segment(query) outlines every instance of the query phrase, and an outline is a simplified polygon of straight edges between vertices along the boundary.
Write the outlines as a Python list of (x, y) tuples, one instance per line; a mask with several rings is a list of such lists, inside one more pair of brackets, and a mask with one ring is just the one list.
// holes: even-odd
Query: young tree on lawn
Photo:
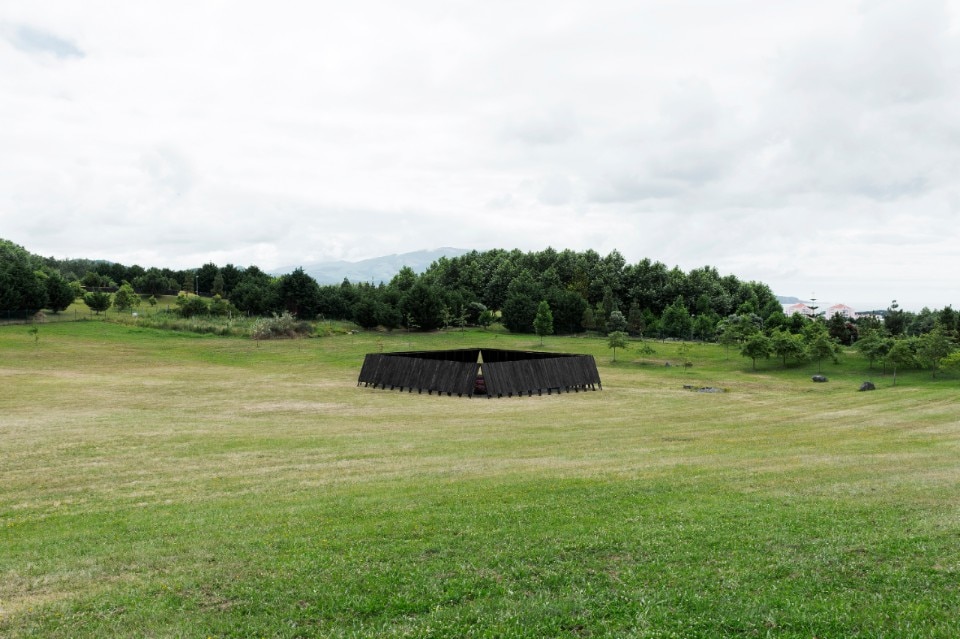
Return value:
[(109, 293), (94, 291), (84, 295), (83, 302), (86, 305), (97, 314), (107, 310), (110, 306), (112, 301)]
[(545, 335), (550, 335), (554, 333), (553, 322), (553, 316), (548, 303), (544, 300), (539, 303), (534, 321), (534, 328), (537, 335), (540, 336), (540, 344), (543, 345), (543, 339)]
[(718, 322), (717, 327), (717, 337), (719, 344), (724, 345), (725, 355), (725, 359), (728, 359), (730, 347), (740, 342), (739, 336), (737, 330), (737, 326), (728, 319), (723, 319)]
[(885, 362), (885, 357), (889, 352), (892, 345), (892, 339), (884, 335), (881, 330), (875, 329), (865, 329), (863, 335), (854, 345), (855, 349), (868, 359), (869, 363), (869, 368), (872, 369), (874, 361), (878, 359)]
[(920, 363), (931, 370), (934, 379), (942, 361), (954, 351), (954, 345), (938, 322), (931, 331), (919, 337), (917, 341), (917, 356)]
[(898, 369), (904, 366), (908, 367), (917, 365), (917, 361), (915, 347), (915, 338), (901, 338), (894, 340), (886, 359), (893, 368), (893, 386), (896, 386), (896, 378)]
[(783, 367), (786, 368), (788, 358), (799, 361), (805, 358), (806, 351), (802, 336), (793, 334), (786, 330), (778, 329), (772, 333), (770, 338), (773, 354), (782, 360)]
[(488, 309), (484, 309), (478, 317), (477, 322), (481, 327), (485, 329), (489, 327), (495, 320), (495, 315), (492, 311)]
[(807, 350), (811, 357), (816, 359), (818, 363), (818, 373), (822, 372), (822, 362), (824, 358), (829, 357), (836, 363), (841, 350), (840, 346), (836, 339), (831, 337), (823, 323), (818, 321), (813, 321), (805, 328), (804, 335), (807, 346)]
[(134, 291), (133, 287), (129, 283), (124, 282), (117, 292), (114, 294), (113, 305), (118, 312), (125, 312), (135, 307), (139, 307), (141, 303), (141, 299)]
[(773, 347), (770, 339), (758, 332), (751, 336), (744, 344), (741, 349), (741, 355), (748, 357), (752, 359), (753, 370), (756, 370), (756, 361), (760, 358), (769, 358), (773, 352)]
[(627, 333), (620, 331), (615, 331), (608, 333), (607, 338), (608, 348), (613, 349), (613, 361), (616, 362), (616, 349), (618, 348), (625, 349), (629, 347), (628, 337)]

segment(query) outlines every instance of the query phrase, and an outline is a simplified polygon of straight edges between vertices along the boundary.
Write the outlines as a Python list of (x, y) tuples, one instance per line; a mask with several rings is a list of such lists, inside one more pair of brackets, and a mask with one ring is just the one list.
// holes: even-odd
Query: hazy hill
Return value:
[(345, 278), (353, 283), (370, 282), (377, 285), (381, 282), (388, 283), (404, 266), (408, 266), (417, 273), (422, 273), (435, 261), (441, 257), (455, 257), (465, 254), (469, 250), (447, 247), (430, 250), (424, 250), (401, 254), (396, 254), (352, 262), (347, 261), (315, 262), (282, 267), (270, 271), (275, 275), (287, 274), (300, 267), (320, 284), (340, 284)]

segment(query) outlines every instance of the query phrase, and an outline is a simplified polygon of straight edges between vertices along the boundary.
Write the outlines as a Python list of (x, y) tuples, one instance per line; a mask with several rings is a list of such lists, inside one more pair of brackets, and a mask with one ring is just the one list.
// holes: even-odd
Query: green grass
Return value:
[[(593, 353), (599, 362), (604, 391), (501, 400), (436, 397), (356, 387), (356, 378), (365, 352), (474, 346), (539, 349), (538, 338), (492, 331), (425, 335), (366, 333), (305, 340), (260, 342), (89, 321), (42, 325), (36, 342), (26, 326), (0, 326), (0, 636), (8, 637), (757, 637), (951, 637), (960, 634), (960, 406), (956, 378), (900, 371), (896, 386), (854, 356), (824, 367), (829, 384), (810, 383), (816, 363), (784, 369), (771, 360), (752, 373), (750, 361), (711, 345), (692, 346), (685, 369), (677, 345), (656, 343), (652, 357), (619, 350), (616, 364), (600, 338), (547, 338), (545, 350)], [(692, 392), (683, 385), (723, 387), (722, 395)], [(855, 392), (865, 378), (878, 384), (875, 393)]]

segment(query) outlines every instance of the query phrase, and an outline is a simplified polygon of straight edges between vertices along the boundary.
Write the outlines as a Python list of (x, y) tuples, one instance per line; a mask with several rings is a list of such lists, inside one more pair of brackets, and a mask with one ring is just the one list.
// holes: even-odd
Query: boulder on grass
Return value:
[(859, 390), (860, 392), (867, 391), (871, 391), (876, 390), (875, 384), (870, 381), (866, 381), (861, 384)]
[(812, 376), (812, 381), (814, 382), (823, 383), (828, 381), (828, 378), (826, 376), (820, 375), (816, 375)]

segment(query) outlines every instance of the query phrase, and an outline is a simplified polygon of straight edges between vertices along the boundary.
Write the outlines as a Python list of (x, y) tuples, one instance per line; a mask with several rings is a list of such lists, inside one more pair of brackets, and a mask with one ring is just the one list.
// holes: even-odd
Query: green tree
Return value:
[(439, 291), (436, 287), (421, 278), (402, 297), (400, 303), (400, 310), (407, 319), (406, 325), (408, 329), (429, 331), (437, 328), (442, 324), (443, 301)]
[(737, 325), (728, 319), (723, 319), (718, 322), (717, 327), (717, 338), (719, 343), (724, 346), (725, 352), (725, 358), (729, 358), (729, 350), (731, 346), (741, 343), (740, 335), (737, 330)]
[(850, 322), (844, 316), (839, 313), (835, 313), (832, 317), (827, 320), (827, 327), (829, 335), (841, 344), (850, 345), (852, 342), (852, 327)]
[(627, 328), (627, 320), (619, 310), (615, 310), (611, 312), (607, 321), (607, 329), (612, 332), (625, 332)]
[(403, 266), (397, 274), (390, 280), (390, 286), (395, 288), (404, 293), (410, 290), (417, 281), (417, 275), (410, 266)]
[(628, 334), (622, 331), (613, 331), (607, 334), (607, 347), (613, 349), (613, 361), (616, 362), (616, 352), (617, 348), (625, 349), (629, 347)]
[(47, 307), (55, 314), (66, 309), (76, 298), (76, 289), (58, 273), (51, 273), (46, 280)]
[(491, 325), (496, 319), (494, 313), (488, 309), (484, 309), (480, 314), (477, 319), (478, 325), (485, 329)]
[(936, 378), (941, 362), (953, 352), (954, 345), (938, 322), (931, 331), (919, 337), (917, 341), (917, 358), (920, 364), (930, 369), (933, 377)]
[(831, 337), (823, 323), (819, 321), (812, 321), (806, 328), (804, 334), (807, 351), (811, 357), (817, 360), (818, 364), (818, 373), (822, 371), (822, 362), (824, 358), (829, 358), (836, 363), (841, 352), (841, 348), (836, 338)]
[(947, 336), (954, 340), (957, 336), (957, 332), (960, 327), (960, 313), (952, 308), (949, 304), (937, 313), (937, 320)]
[(645, 330), (646, 324), (642, 310), (637, 302), (635, 300), (629, 308), (627, 317), (629, 333), (632, 335), (637, 335), (642, 336)]
[(208, 311), (211, 316), (222, 317), (229, 316), (238, 311), (229, 301), (225, 300), (218, 294), (210, 299), (208, 306)]
[[(615, 294), (611, 287), (604, 286), (602, 294), (602, 298), (598, 306), (598, 312), (597, 317), (607, 319), (615, 311), (619, 311), (619, 303)], [(606, 326), (604, 330), (609, 331), (619, 330)]]
[(554, 334), (575, 334), (584, 331), (581, 324), (584, 312), (588, 307), (586, 300), (577, 293), (569, 290), (557, 288), (550, 288), (545, 295), (550, 306), (554, 322)]
[(711, 341), (717, 336), (717, 325), (719, 321), (719, 316), (712, 312), (708, 312), (696, 316), (693, 320), (693, 336), (697, 339), (705, 341)]
[(794, 312), (787, 320), (786, 326), (791, 333), (797, 334), (801, 334), (804, 328), (809, 320), (804, 316), (797, 312)]
[(691, 336), (693, 325), (693, 321), (687, 309), (682, 297), (677, 297), (675, 301), (664, 310), (661, 320), (665, 336), (685, 339)]
[(734, 314), (721, 321), (719, 329), (722, 333), (728, 333), (730, 339), (737, 343), (744, 343), (752, 336), (761, 331), (762, 320), (756, 314)]
[(960, 371), (960, 350), (953, 350), (941, 363), (942, 369), (954, 372)]
[(902, 367), (911, 367), (917, 365), (916, 346), (916, 338), (899, 338), (894, 340), (886, 358), (893, 369), (893, 386), (895, 386), (898, 369)]
[(222, 278), (223, 284), (223, 288), (222, 295), (229, 299), (234, 289), (239, 282), (243, 275), (243, 271), (239, 268), (232, 264), (227, 264), (219, 270), (219, 274)]
[(538, 301), (543, 299), (543, 292), (528, 270), (524, 269), (508, 286), (506, 298), (502, 310), (502, 323), (510, 331), (516, 333), (529, 333), (534, 332), (534, 320), (536, 316)]
[(741, 355), (751, 358), (754, 371), (756, 369), (756, 363), (758, 358), (769, 358), (773, 352), (773, 346), (770, 339), (761, 333), (758, 332), (751, 336), (743, 345), (741, 349)]
[(182, 317), (186, 318), (208, 314), (209, 310), (206, 301), (200, 296), (181, 291), (178, 295), (176, 301), (178, 312)]
[[(256, 267), (248, 267), (235, 287), (229, 299), (234, 306), (241, 311), (252, 315), (265, 316), (277, 311), (280, 305), (277, 280), (262, 272)], [(342, 319), (341, 315), (333, 315)]]
[(107, 288), (115, 285), (115, 281), (110, 276), (99, 273), (95, 271), (88, 271), (81, 280), (82, 286), (89, 288)]
[(366, 294), (362, 296), (353, 306), (352, 311), (353, 321), (363, 328), (375, 328), (378, 324), (378, 315), (380, 303), (373, 295)]
[(905, 313), (899, 306), (896, 300), (893, 300), (884, 315), (884, 327), (890, 335), (895, 337), (905, 333), (907, 320)]
[(218, 295), (222, 296), (225, 291), (225, 284), (223, 275), (218, 271), (214, 277), (211, 288), (211, 292), (214, 296)]
[(213, 292), (214, 279), (219, 272), (217, 265), (211, 262), (203, 265), (196, 272), (196, 285), (198, 288), (197, 293), (210, 294)]
[(11, 312), (31, 314), (47, 307), (47, 290), (45, 285), (37, 275), (33, 258), (25, 249), (9, 241), (0, 240), (0, 312)]
[(874, 329), (865, 329), (862, 336), (854, 345), (855, 349), (868, 359), (869, 363), (869, 368), (872, 369), (874, 362), (877, 360), (885, 361), (885, 357), (889, 352), (892, 345), (892, 339), (884, 335), (880, 330)]
[(93, 291), (84, 295), (83, 300), (84, 304), (87, 306), (97, 314), (106, 311), (110, 306), (112, 302), (111, 296), (109, 293), (98, 291)]
[(786, 368), (788, 359), (793, 359), (799, 361), (803, 360), (806, 354), (805, 344), (801, 335), (795, 335), (785, 330), (779, 329), (772, 332), (770, 338), (773, 355), (781, 359), (783, 367)]
[(119, 312), (123, 313), (141, 305), (141, 298), (135, 293), (133, 288), (128, 282), (124, 282), (114, 295), (113, 300), (113, 306)]
[(134, 279), (132, 282), (134, 288), (137, 292), (148, 295), (162, 295), (169, 291), (175, 291), (178, 287), (176, 280), (165, 276), (161, 270), (156, 268), (150, 268), (142, 275)]
[(584, 309), (581, 321), (581, 325), (584, 330), (593, 330), (596, 328), (596, 324), (595, 315), (593, 310), (588, 304), (587, 307)]
[[(302, 268), (297, 268), (291, 273), (281, 277), (278, 284), (278, 297), (279, 305), (297, 318), (307, 320), (316, 318), (319, 312), (320, 294), (319, 286), (314, 278), (304, 272)], [(209, 278), (212, 284), (213, 275)]]
[(540, 344), (543, 345), (543, 340), (544, 336), (553, 334), (554, 330), (553, 323), (553, 315), (549, 306), (548, 302), (544, 300), (539, 303), (534, 321), (534, 328), (535, 332), (540, 338)]

